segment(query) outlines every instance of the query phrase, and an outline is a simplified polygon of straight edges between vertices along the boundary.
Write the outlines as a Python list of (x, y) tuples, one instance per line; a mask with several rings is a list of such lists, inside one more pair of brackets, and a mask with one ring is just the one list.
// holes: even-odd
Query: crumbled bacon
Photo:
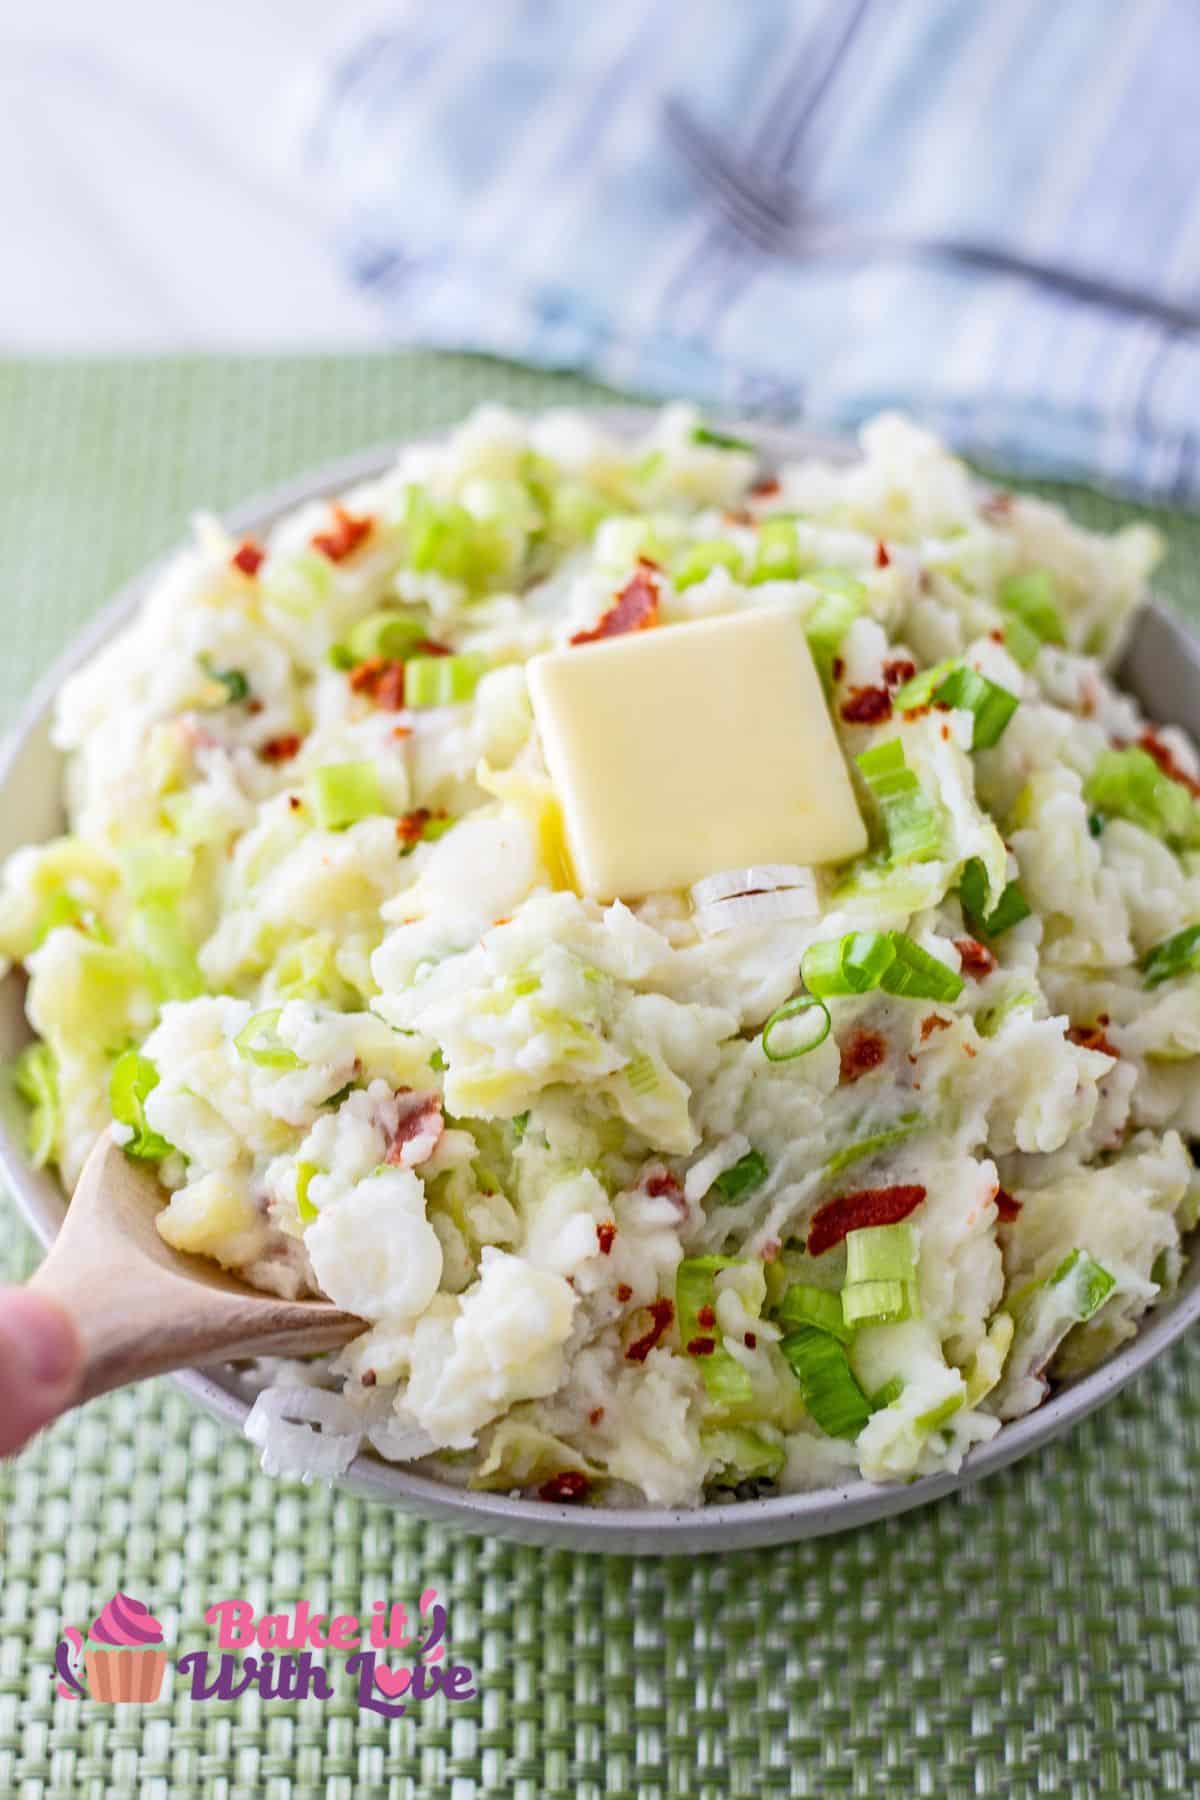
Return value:
[(892, 658), (884, 664), (883, 672), (885, 681), (889, 688), (899, 686), (913, 678), (916, 673), (916, 664), (909, 658)]
[(285, 734), (270, 739), (260, 747), (259, 754), (261, 759), (274, 764), (290, 760), (299, 752), (302, 740), (298, 734)]
[(622, 1283), (617, 1286), (616, 1293), (618, 1300), (622, 1303), (626, 1303), (632, 1297), (633, 1289), (628, 1283)]
[(757, 1335), (752, 1331), (745, 1332), (743, 1340), (746, 1347), (752, 1350), (757, 1348)]
[(639, 567), (618, 594), (613, 604), (602, 616), (595, 627), (575, 633), (570, 640), (571, 645), (581, 645), (653, 627), (658, 624), (659, 602), (659, 586), (652, 572), (653, 566), (644, 558), (639, 558)]
[(681, 1186), (677, 1176), (672, 1171), (659, 1171), (647, 1177), (644, 1186), (644, 1191), (648, 1197), (678, 1197), (681, 1193)]
[(832, 662), (831, 671), (834, 681), (840, 681), (845, 671), (845, 665), (844, 660), (840, 657), (835, 657)]
[(936, 1031), (948, 1029), (952, 1022), (949, 1018), (936, 1014), (930, 1014), (922, 1022), (920, 1030), (921, 1041), (925, 1042)]
[(241, 542), (230, 558), (231, 566), (250, 578), (255, 577), (266, 555), (265, 550), (252, 539), (247, 538)]
[(1163, 773), (1173, 780), (1183, 785), (1195, 797), (1200, 797), (1200, 780), (1190, 774), (1178, 761), (1170, 748), (1152, 728), (1147, 728), (1138, 739), (1138, 746), (1149, 754)]
[(356, 665), (349, 673), (348, 679), (352, 691), (365, 695), (376, 705), (385, 710), (398, 711), (403, 708), (405, 696), (405, 672), (403, 662), (379, 657), (372, 657)]
[(997, 965), (994, 954), (974, 938), (965, 937), (954, 941), (961, 958), (962, 972), (977, 980), (981, 980), (993, 971)]
[(890, 566), (891, 558), (883, 541), (879, 540), (876, 545), (875, 560), (876, 567), (883, 568)]
[(1066, 1034), (1067, 1038), (1077, 1046), (1103, 1054), (1119, 1060), (1121, 1053), (1111, 1042), (1107, 1036), (1104, 1027), (1108, 1022), (1106, 1018), (1090, 1026), (1071, 1025)]
[(328, 530), (315, 533), (311, 540), (312, 546), (331, 561), (336, 563), (346, 559), (365, 541), (373, 529), (374, 521), (369, 517), (355, 517), (338, 504), (332, 506), (333, 524)]
[(377, 1384), (377, 1371), (372, 1368), (367, 1368), (361, 1375), (361, 1385), (368, 1388), (373, 1387)]
[(414, 645), (414, 654), (429, 657), (445, 657), (454, 654), (452, 648), (436, 640), (422, 638)]
[(421, 841), (426, 828), (432, 820), (446, 818), (444, 808), (433, 811), (427, 808), (417, 808), (399, 816), (395, 823), (396, 835), (401, 844), (409, 849)]
[(716, 1340), (711, 1337), (698, 1337), (689, 1341), (686, 1347), (687, 1354), (696, 1357), (708, 1356), (714, 1354), (716, 1349)]
[(715, 1313), (713, 1307), (706, 1304), (699, 1308), (697, 1315), (697, 1321), (702, 1327), (709, 1328), (715, 1324)]
[(613, 1221), (603, 1221), (597, 1227), (597, 1236), (600, 1253), (606, 1255), (610, 1255), (618, 1228)]
[(603, 1406), (597, 1406), (588, 1413), (588, 1422), (594, 1428), (599, 1424), (603, 1417), (605, 1410)]
[(845, 1044), (840, 1047), (840, 1085), (851, 1085), (882, 1063), (886, 1058), (887, 1046), (885, 1038), (879, 1033), (863, 1028), (854, 1031)]
[(586, 1495), (589, 1485), (589, 1479), (584, 1472), (576, 1470), (565, 1470), (548, 1479), (538, 1490), (538, 1497), (542, 1500), (551, 1503), (573, 1503), (579, 1501)]
[(994, 1197), (999, 1220), (1004, 1223), (1011, 1223), (1019, 1216), (1021, 1209), (1021, 1202), (1003, 1188), (999, 1186)]
[(651, 1315), (652, 1323), (649, 1330), (626, 1348), (625, 1359), (639, 1363), (644, 1362), (652, 1349), (656, 1346), (674, 1321), (674, 1304), (670, 1299), (661, 1298), (652, 1301), (647, 1309)]
[(417, 1094), (401, 1089), (395, 1096), (400, 1108), (397, 1123), (389, 1138), (384, 1160), (387, 1166), (413, 1168), (426, 1161), (433, 1153), (444, 1131), (444, 1122), (440, 1097), (437, 1093)]
[(891, 695), (885, 686), (866, 686), (852, 689), (849, 695), (842, 703), (840, 709), (841, 716), (846, 722), (864, 724), (885, 722), (891, 715), (892, 709)]
[(774, 476), (764, 476), (755, 480), (748, 491), (753, 498), (764, 498), (773, 497), (781, 491), (781, 485), (779, 479)]
[(907, 1217), (926, 1198), (926, 1187), (915, 1184), (904, 1184), (885, 1188), (865, 1189), (836, 1197), (818, 1210), (811, 1223), (807, 1243), (808, 1255), (817, 1256), (840, 1243), (850, 1231), (866, 1227), (898, 1223)]

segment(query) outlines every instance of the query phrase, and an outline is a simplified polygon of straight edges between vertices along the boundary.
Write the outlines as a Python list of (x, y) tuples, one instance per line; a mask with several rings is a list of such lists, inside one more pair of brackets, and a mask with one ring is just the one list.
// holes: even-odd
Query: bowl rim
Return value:
[[(918, 1478), (906, 1485), (873, 1483), (859, 1477), (832, 1486), (698, 1508), (574, 1507), (458, 1487), (366, 1453), (357, 1456), (337, 1483), (366, 1498), (384, 1500), (439, 1522), (543, 1545), (621, 1553), (691, 1554), (790, 1542), (838, 1532), (916, 1508), (966, 1488), (1013, 1463), (1071, 1428), (1153, 1363), (1200, 1316), (1200, 1259), (1192, 1258), (1177, 1291), (1147, 1318), (1135, 1336), (1090, 1373), (1059, 1389), (1031, 1414), (1004, 1424), (994, 1438), (970, 1451), (961, 1469)], [(67, 645), (39, 681), (0, 744), (0, 807), (4, 807), (22, 756), (44, 730), (62, 683), (126, 624), (183, 545), (178, 544), (134, 575)], [(406, 447), (445, 439), (444, 430), (393, 441), (325, 462), (224, 511), (222, 520), (233, 535), (266, 530), (286, 512), (382, 474)], [(0, 1176), (43, 1244), (49, 1244), (61, 1223), (67, 1203), (37, 1179), (11, 1121), (0, 1115)], [(850, 462), (858, 454), (853, 441), (761, 421), (734, 420), (728, 428), (751, 440), (767, 460), (815, 456)], [(234, 1368), (182, 1371), (171, 1378), (212, 1416), (241, 1428), (251, 1405)], [(1152, 600), (1147, 609), (1172, 650), (1200, 681), (1200, 648), (1172, 613)], [(633, 431), (655, 415), (655, 407), (605, 406), (582, 409), (621, 434)]]

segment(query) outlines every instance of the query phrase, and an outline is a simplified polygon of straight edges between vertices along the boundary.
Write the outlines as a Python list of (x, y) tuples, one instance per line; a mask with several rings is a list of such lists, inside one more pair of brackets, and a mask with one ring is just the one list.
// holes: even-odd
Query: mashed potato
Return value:
[[(1092, 535), (1040, 500), (983, 491), (936, 441), (895, 416), (868, 425), (854, 466), (802, 463), (760, 480), (753, 453), (672, 407), (633, 444), (576, 415), (477, 414), (445, 444), (411, 448), (384, 477), (285, 519), (261, 542), (232, 540), (210, 519), (149, 597), (138, 620), (63, 688), (54, 735), (67, 756), (68, 836), (12, 856), (3, 875), (0, 951), (26, 970), (34, 1043), (17, 1066), (37, 1156), (70, 1183), (109, 1118), (129, 1154), (154, 1160), (166, 1192), (161, 1234), (282, 1295), (322, 1292), (365, 1324), (340, 1357), (275, 1366), (251, 1428), (273, 1467), (336, 1473), (362, 1442), (457, 1481), (556, 1499), (671, 1505), (823, 1484), (854, 1467), (880, 1481), (943, 1469), (1118, 1344), (1178, 1277), (1196, 1200), (1190, 1141), (1200, 1134), (1200, 812), (1195, 751), (1176, 731), (1150, 729), (1108, 676), (1158, 553), (1150, 530)], [(868, 853), (842, 868), (712, 871), (719, 883), (600, 905), (576, 892), (560, 809), (531, 717), (525, 663), (602, 620), (639, 570), (665, 624), (766, 606), (791, 610), (806, 630), (872, 838)]]

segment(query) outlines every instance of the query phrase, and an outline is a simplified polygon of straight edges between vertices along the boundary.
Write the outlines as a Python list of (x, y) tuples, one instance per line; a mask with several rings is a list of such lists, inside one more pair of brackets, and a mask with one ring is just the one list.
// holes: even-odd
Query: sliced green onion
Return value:
[[(831, 1018), (828, 1010), (819, 998), (809, 994), (796, 997), (775, 1010), (765, 1022), (762, 1032), (762, 1047), (766, 1060), (777, 1063), (793, 1060), (808, 1053), (826, 1040), (831, 1028)], [(805, 1040), (791, 1047), (773, 1048), (771, 1039), (787, 1021), (815, 1008), (823, 1016), (815, 1021)], [(790, 1034), (785, 1034), (784, 1045)]]
[(994, 938), (1031, 915), (1031, 909), (1018, 882), (1008, 883), (996, 905), (989, 914), (986, 910), (988, 879), (984, 864), (979, 858), (972, 858), (964, 865), (960, 881), (959, 896), (965, 918), (974, 935)]
[(899, 711), (909, 712), (932, 703), (972, 712), (974, 718), (972, 749), (991, 748), (1000, 738), (1019, 704), (1018, 697), (959, 661), (952, 659), (920, 673), (898, 690), (893, 703)]
[(754, 453), (754, 446), (741, 438), (715, 430), (702, 424), (694, 427), (691, 435), (693, 444), (739, 452)]
[(860, 596), (824, 591), (821, 596), (805, 615), (803, 625), (807, 641), (824, 686), (828, 691), (833, 679), (833, 666), (849, 628), (862, 613)]
[(713, 1183), (712, 1191), (720, 1195), (722, 1204), (738, 1204), (748, 1194), (758, 1188), (767, 1177), (768, 1167), (766, 1160), (757, 1150), (752, 1149), (737, 1162), (723, 1172)]
[(860, 1282), (845, 1288), (842, 1295), (843, 1309), (847, 1324), (854, 1327), (897, 1322), (920, 1315), (913, 1284), (893, 1279)]
[(916, 1269), (917, 1239), (914, 1230), (906, 1221), (887, 1225), (860, 1227), (846, 1234), (847, 1259), (846, 1281), (848, 1285), (869, 1281), (897, 1279), (903, 1281), (914, 1280)]
[(448, 1062), (440, 1048), (435, 1048), (429, 1059), (429, 1066), (432, 1071), (438, 1073), (444, 1072), (448, 1066)]
[(1006, 619), (1003, 629), (1004, 648), (1021, 669), (1030, 669), (1042, 647), (1042, 639), (1017, 614), (1012, 613)]
[(34, 948), (39, 947), (54, 929), (75, 926), (100, 942), (108, 944), (111, 940), (94, 911), (80, 903), (68, 889), (61, 889), (52, 895), (40, 913), (35, 930)]
[(127, 1155), (157, 1162), (173, 1152), (174, 1146), (147, 1124), (144, 1108), (147, 1097), (159, 1083), (159, 1073), (153, 1062), (136, 1050), (128, 1050), (117, 1059), (111, 1071), (109, 1087), (110, 1110), (114, 1121), (131, 1129), (134, 1135), (123, 1147)]
[(56, 1060), (48, 1044), (38, 1041), (27, 1045), (16, 1058), (13, 1065), (13, 1080), (17, 1092), (31, 1109), (28, 1130), (29, 1154), (35, 1167), (44, 1167), (54, 1156), (61, 1123), (61, 1112)]
[(295, 1069), (303, 1066), (302, 1060), (289, 1048), (280, 1041), (277, 1030), (282, 1008), (275, 1008), (255, 1014), (233, 1040), (239, 1055), (261, 1067), (280, 1069)]
[(950, 1395), (941, 1402), (915, 1418), (914, 1425), (920, 1431), (928, 1433), (938, 1429), (963, 1408), (966, 1396), (962, 1393)]
[(726, 540), (717, 539), (699, 542), (692, 546), (673, 571), (674, 586), (680, 592), (703, 581), (718, 567), (723, 567), (736, 576), (742, 571), (742, 556), (736, 545)]
[(871, 747), (856, 758), (856, 764), (880, 812), (892, 861), (900, 863), (931, 860), (940, 855), (941, 833), (936, 812), (906, 762), (903, 749), (898, 739), (893, 738)]
[(370, 613), (352, 627), (342, 644), (334, 649), (348, 661), (336, 665), (352, 667), (375, 658), (390, 660), (404, 660), (410, 656), (415, 646), (427, 635), (425, 627), (420, 620), (398, 611), (381, 609)]
[(1066, 637), (1060, 613), (1055, 603), (1053, 578), (1048, 570), (1039, 568), (1020, 575), (1009, 577), (1001, 583), (998, 593), (999, 605), (1044, 643), (1065, 646)]
[(1140, 746), (1100, 752), (1083, 790), (1089, 806), (1102, 814), (1124, 818), (1178, 850), (1200, 844), (1200, 809), (1186, 787), (1166, 775), (1150, 755)]
[(237, 704), (243, 702), (249, 697), (250, 691), (249, 681), (242, 670), (235, 668), (220, 670), (214, 669), (206, 658), (200, 657), (201, 664), (209, 678), (226, 689), (226, 697), (222, 704)]
[(317, 1165), (306, 1161), (301, 1161), (296, 1164), (295, 1194), (298, 1213), (302, 1224), (312, 1223), (318, 1216), (317, 1207), (308, 1199), (308, 1191), (311, 1181), (320, 1171)]
[(825, 1164), (825, 1174), (835, 1176), (854, 1164), (875, 1155), (912, 1136), (923, 1128), (925, 1121), (918, 1112), (901, 1116), (896, 1126), (849, 1143), (834, 1153)]
[(530, 1112), (527, 1110), (519, 1114), (514, 1115), (510, 1122), (513, 1133), (514, 1139), (518, 1143), (522, 1141), (527, 1131), (530, 1119)]
[(866, 592), (865, 584), (849, 570), (841, 567), (818, 567), (805, 573), (805, 580), (811, 585), (821, 589), (824, 593), (857, 603), (862, 601)]
[(407, 540), (406, 563), (415, 570), (433, 572), (462, 583), (472, 595), (483, 592), (510, 567), (511, 550), (503, 528), (496, 520), (480, 518), (456, 502), (439, 502), (415, 484), (407, 489), (404, 525)]
[(729, 1488), (744, 1481), (771, 1481), (779, 1474), (785, 1459), (785, 1452), (782, 1444), (746, 1427), (726, 1427), (714, 1429), (702, 1429), (700, 1433), (701, 1447), (712, 1460), (720, 1463), (722, 1479), (709, 1476), (710, 1485)]
[(192, 881), (195, 863), (194, 853), (188, 846), (164, 836), (126, 844), (119, 853), (125, 885), (131, 898), (136, 901), (176, 896), (186, 891)]
[(194, 948), (179, 925), (175, 903), (170, 900), (150, 899), (133, 908), (130, 914), (128, 932), (130, 945), (143, 960), (155, 991), (160, 999), (174, 1001), (195, 998), (206, 991), (206, 983), (198, 965)]
[(1140, 965), (1145, 978), (1144, 986), (1154, 988), (1170, 978), (1200, 971), (1200, 924), (1195, 924), (1180, 931), (1149, 950), (1143, 957)]
[(838, 940), (826, 940), (811, 946), (802, 954), (801, 975), (810, 992), (822, 999), (861, 994), (876, 988), (901, 996), (950, 1002), (958, 998), (965, 986), (962, 977), (901, 932), (854, 932)]
[(795, 580), (800, 576), (802, 561), (797, 529), (794, 520), (778, 517), (768, 517), (761, 522), (755, 544), (755, 556), (749, 579), (752, 585), (779, 580)]
[(828, 1435), (839, 1438), (855, 1438), (870, 1419), (870, 1407), (852, 1372), (844, 1346), (831, 1334), (810, 1326), (803, 1326), (781, 1339), (780, 1349), (797, 1379), (808, 1411), (816, 1424)]
[(812, 945), (804, 952), (801, 963), (801, 976), (810, 992), (822, 998), (860, 994), (876, 989), (896, 955), (890, 934), (867, 931), (850, 933), (838, 940), (825, 940)]
[(828, 1333), (843, 1343), (849, 1342), (854, 1334), (845, 1320), (840, 1292), (819, 1288), (811, 1285), (795, 1283), (786, 1290), (777, 1310), (777, 1321), (787, 1330), (810, 1326)]
[(478, 653), (465, 653), (456, 655), (437, 657), (412, 657), (405, 666), (405, 702), (409, 708), (423, 708), (458, 704), (470, 699), (488, 666), (486, 657)]
[(882, 1410), (895, 1402), (903, 1392), (905, 1384), (903, 1378), (899, 1376), (894, 1376), (881, 1386), (870, 1398), (870, 1404), (872, 1411)]
[(724, 1269), (738, 1266), (739, 1259), (715, 1255), (682, 1260), (677, 1269), (675, 1307), (680, 1338), (685, 1347), (696, 1340), (717, 1340), (717, 1346), (711, 1354), (697, 1357), (696, 1361), (709, 1398), (717, 1406), (728, 1409), (751, 1402), (753, 1386), (747, 1371), (721, 1344), (719, 1326), (701, 1324), (699, 1315), (706, 1307), (715, 1313), (717, 1275)]
[(309, 792), (317, 826), (327, 830), (343, 829), (362, 819), (384, 812), (382, 791), (377, 769), (372, 762), (361, 761), (326, 765), (313, 771), (309, 778)]

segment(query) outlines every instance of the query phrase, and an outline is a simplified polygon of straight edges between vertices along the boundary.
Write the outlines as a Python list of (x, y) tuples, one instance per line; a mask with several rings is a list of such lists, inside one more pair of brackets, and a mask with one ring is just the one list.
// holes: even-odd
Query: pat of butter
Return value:
[(582, 892), (602, 901), (687, 886), (707, 874), (756, 863), (789, 862), (805, 865), (843, 861), (866, 849), (867, 836), (801, 623), (792, 613), (764, 609), (649, 630), (542, 654), (527, 665), (531, 698), (548, 768), (563, 809), (569, 846)]

